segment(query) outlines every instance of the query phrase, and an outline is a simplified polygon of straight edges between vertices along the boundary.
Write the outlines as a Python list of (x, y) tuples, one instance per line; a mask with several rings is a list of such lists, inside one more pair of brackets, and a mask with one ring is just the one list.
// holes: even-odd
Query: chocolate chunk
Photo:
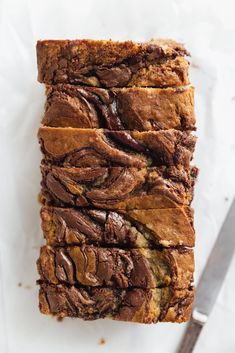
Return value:
[[(83, 234), (94, 239), (95, 242), (96, 238), (98, 240), (101, 238), (103, 230), (102, 229), (97, 223), (93, 222), (91, 218), (85, 213), (81, 211), (72, 212), (68, 209), (61, 209), (57, 208), (56, 210), (55, 208), (55, 215), (61, 219), (62, 218), (68, 228), (79, 232), (79, 234)], [(96, 215), (99, 211), (95, 211)], [(89, 215), (89, 211), (88, 209), (88, 213)]]
[[(69, 283), (73, 284), (74, 282), (73, 269), (73, 265), (67, 255), (60, 249), (57, 250), (55, 258), (54, 260), (55, 262), (55, 274), (59, 281), (69, 281)], [(47, 275), (47, 280), (49, 280), (48, 276)], [(42, 271), (42, 266), (41, 269)]]
[(54, 175), (48, 173), (45, 179), (45, 183), (46, 187), (50, 190), (53, 195), (60, 200), (65, 203), (74, 203), (73, 200), (73, 196), (71, 193), (67, 192), (66, 188), (64, 187), (62, 183), (57, 180)]
[(103, 210), (87, 210), (87, 213), (95, 220), (99, 223), (104, 224), (106, 223), (107, 216), (107, 212)]
[(102, 85), (106, 87), (120, 87), (128, 85), (129, 80), (130, 81), (132, 73), (131, 72), (130, 68), (129, 68), (125, 65), (121, 64), (121, 65), (117, 67), (107, 68), (103, 67), (96, 70), (96, 73)]
[(110, 131), (106, 133), (106, 136), (110, 138), (110, 137), (115, 141), (128, 148), (139, 153), (142, 153), (149, 154), (149, 150), (143, 146), (143, 145), (133, 138), (129, 132), (125, 131), (123, 131), (120, 133), (117, 131), (114, 132)]
[(131, 229), (131, 227), (125, 219), (121, 215), (116, 212), (109, 212), (108, 215), (107, 220), (105, 224), (104, 241), (105, 242), (109, 243), (109, 242), (113, 243), (122, 244), (129, 243), (134, 244), (136, 240), (137, 236), (135, 231)]

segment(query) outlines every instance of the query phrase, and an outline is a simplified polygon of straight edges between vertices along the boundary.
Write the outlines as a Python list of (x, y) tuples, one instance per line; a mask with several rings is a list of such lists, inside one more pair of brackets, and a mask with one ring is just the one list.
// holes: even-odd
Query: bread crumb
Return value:
[(25, 289), (32, 289), (32, 286), (30, 285), (25, 285), (21, 282), (19, 282), (18, 285), (18, 287), (23, 287)]
[(106, 341), (103, 337), (101, 338), (100, 339), (98, 344), (100, 345), (104, 345), (106, 342)]
[(225, 197), (225, 201), (228, 201), (230, 199), (227, 197)]
[(58, 322), (62, 322), (64, 318), (62, 317), (58, 317), (56, 318)]
[(200, 68), (201, 67), (197, 64), (193, 62), (191, 62), (191, 65), (192, 67), (198, 69), (196, 68)]

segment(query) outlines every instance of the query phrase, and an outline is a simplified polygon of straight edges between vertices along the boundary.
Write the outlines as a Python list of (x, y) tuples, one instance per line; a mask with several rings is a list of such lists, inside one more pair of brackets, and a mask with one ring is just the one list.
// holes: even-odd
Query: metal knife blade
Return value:
[(224, 280), (235, 250), (235, 199), (234, 199), (220, 231), (218, 237), (210, 254), (205, 267), (199, 281), (196, 292), (196, 298), (192, 315), (184, 336), (178, 351), (178, 353), (192, 353), (195, 345), (202, 329), (214, 305)]

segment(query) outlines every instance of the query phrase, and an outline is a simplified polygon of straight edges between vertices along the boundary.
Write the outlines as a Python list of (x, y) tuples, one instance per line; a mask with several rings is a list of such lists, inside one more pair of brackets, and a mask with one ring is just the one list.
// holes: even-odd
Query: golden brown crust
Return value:
[(67, 84), (59, 84), (52, 86), (48, 86), (46, 91), (47, 99), (44, 116), (42, 122), (44, 126), (59, 127), (90, 128), (106, 128), (112, 130), (136, 130), (141, 131), (169, 129), (186, 130), (195, 130), (194, 99), (194, 88), (190, 86), (186, 87), (161, 89), (155, 88), (138, 88), (140, 87), (108, 89), (76, 86)]
[(143, 43), (137, 43), (129, 41), (125, 42), (119, 42), (100, 40), (46, 40), (37, 42), (38, 81), (49, 84), (62, 83), (82, 84), (99, 87), (144, 86), (154, 86), (158, 87), (179, 86), (188, 84), (188, 63), (184, 56), (189, 54), (181, 44), (168, 40), (159, 40)]

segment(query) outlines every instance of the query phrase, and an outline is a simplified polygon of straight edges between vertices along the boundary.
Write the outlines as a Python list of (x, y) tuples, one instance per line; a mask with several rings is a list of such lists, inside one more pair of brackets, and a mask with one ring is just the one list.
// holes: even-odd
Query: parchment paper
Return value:
[[(5, 353), (43, 353), (105, 352), (140, 353), (145, 352), (174, 353), (186, 325), (164, 324), (148, 326), (108, 321), (86, 322), (68, 319), (58, 322), (54, 319), (40, 314), (38, 308), (38, 289), (35, 284), (37, 277), (35, 264), (42, 240), (37, 199), (40, 181), (39, 163), (41, 158), (36, 136), (43, 110), (44, 100), (44, 87), (37, 82), (35, 44), (37, 39), (68, 38), (101, 38), (145, 40), (155, 37), (169, 37), (183, 42), (192, 55), (191, 81), (196, 87), (196, 107), (198, 123), (198, 142), (194, 161), (201, 170), (195, 193), (195, 221), (197, 233), (196, 258), (196, 282), (204, 265), (232, 199), (235, 189), (235, 42), (234, 1), (184, 0), (107, 0), (63, 1), (55, 0), (25, 1), (1, 0), (0, 5), (0, 84), (1, 102), (0, 109), (1, 201), (0, 244), (0, 352)], [(235, 261), (233, 261), (217, 303), (199, 341), (196, 352), (230, 353), (235, 351), (234, 319), (235, 315), (234, 299), (235, 295)], [(106, 341), (99, 345), (101, 337)]]

